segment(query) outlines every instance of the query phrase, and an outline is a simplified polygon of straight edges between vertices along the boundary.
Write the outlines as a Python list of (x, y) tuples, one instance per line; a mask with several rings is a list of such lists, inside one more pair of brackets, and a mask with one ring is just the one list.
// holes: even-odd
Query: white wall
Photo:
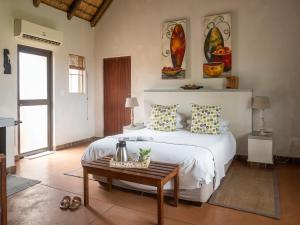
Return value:
[[(54, 126), (55, 130), (54, 139), (54, 144), (59, 145), (94, 136), (95, 132), (94, 84), (95, 80), (95, 52), (94, 48), (95, 36), (94, 30), (90, 27), (89, 23), (80, 19), (74, 17), (70, 22), (67, 18), (66, 13), (42, 4), (38, 8), (34, 8), (31, 0), (0, 0), (0, 51), (1, 49), (0, 60), (1, 64), (0, 69), (0, 115), (4, 117), (12, 117), (17, 118), (17, 44), (20, 43), (36, 47), (44, 48), (53, 51), (54, 66), (53, 70), (54, 89), (53, 93), (54, 99)], [(21, 42), (15, 39), (13, 35), (13, 28), (14, 18), (21, 18), (29, 21), (35, 23), (62, 31), (64, 36), (64, 42), (62, 46), (55, 48), (30, 42)], [(71, 53), (85, 56), (86, 60), (88, 77), (88, 95), (72, 94), (68, 93), (68, 54)], [(12, 75), (3, 75), (3, 68), (2, 70), (3, 59), (2, 48), (9, 48), (12, 66)]]
[[(300, 76), (299, 63), (300, 53), (298, 45), (300, 38), (300, 21), (298, 17), (300, 6), (300, 1), (296, 0), (209, 0), (125, 0), (115, 0), (96, 27), (96, 57), (97, 61), (96, 102), (96, 135), (103, 136), (103, 86), (102, 61), (104, 57), (112, 57), (130, 55), (132, 59), (132, 95), (139, 97), (139, 102), (143, 101), (143, 90), (153, 88), (177, 88), (183, 84), (195, 82), (210, 87), (222, 87), (223, 79), (202, 79), (203, 16), (225, 12), (232, 12), (233, 74), (240, 76), (240, 88), (254, 88), (254, 95), (266, 95), (271, 97), (272, 109), (266, 112), (266, 118), (267, 128), (275, 130), (275, 154), (300, 156), (299, 146), (292, 147), (289, 142), (290, 137), (300, 137), (299, 101), (300, 97), (300, 92), (298, 87), (300, 83)], [(160, 69), (161, 25), (163, 21), (183, 17), (190, 18), (190, 77), (184, 80), (161, 80)], [(143, 107), (139, 107), (136, 113), (138, 120), (143, 120)], [(258, 117), (255, 112), (255, 119), (254, 124), (256, 129)]]

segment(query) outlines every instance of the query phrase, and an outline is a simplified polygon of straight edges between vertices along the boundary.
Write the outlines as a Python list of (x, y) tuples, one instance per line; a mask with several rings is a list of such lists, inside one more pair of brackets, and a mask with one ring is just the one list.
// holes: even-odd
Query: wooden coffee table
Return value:
[(157, 200), (158, 224), (161, 225), (163, 224), (164, 209), (163, 205), (164, 201), (164, 197), (163, 188), (166, 183), (172, 179), (174, 179), (174, 202), (173, 204), (176, 208), (178, 204), (178, 197), (179, 175), (178, 177), (179, 169), (179, 165), (167, 163), (151, 161), (150, 166), (146, 169), (137, 169), (117, 168), (113, 168), (109, 166), (109, 162), (112, 156), (107, 156), (94, 161), (82, 164), (84, 173), (84, 206), (89, 206), (89, 197), (88, 174), (98, 175), (107, 178), (108, 191), (111, 191), (112, 185), (112, 179), (116, 179), (133, 182), (141, 184), (153, 186), (157, 187)]

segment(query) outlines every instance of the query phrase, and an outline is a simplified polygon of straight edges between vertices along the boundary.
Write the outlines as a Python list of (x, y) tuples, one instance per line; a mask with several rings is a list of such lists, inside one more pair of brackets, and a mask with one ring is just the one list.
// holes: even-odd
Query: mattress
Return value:
[[(139, 130), (133, 131), (129, 133), (106, 137), (90, 144), (82, 157), (82, 161), (92, 161), (104, 156), (114, 154), (116, 145), (119, 139), (126, 138), (132, 140), (127, 142), (127, 149), (129, 154), (137, 154), (140, 148), (151, 148), (151, 160), (179, 164), (180, 166), (179, 179), (180, 177), (179, 189), (186, 190), (199, 188), (204, 184), (210, 184), (212, 181), (214, 190), (219, 186), (221, 180), (225, 175), (225, 166), (234, 156), (236, 152), (236, 142), (234, 137), (230, 131), (225, 132), (219, 135), (195, 134), (183, 129), (178, 130), (171, 132), (166, 132), (156, 131), (146, 128)], [(136, 187), (151, 190), (152, 187), (137, 184), (127, 183)], [(170, 181), (164, 187), (164, 189), (172, 189), (172, 185)], [(137, 139), (142, 141), (132, 141)]]

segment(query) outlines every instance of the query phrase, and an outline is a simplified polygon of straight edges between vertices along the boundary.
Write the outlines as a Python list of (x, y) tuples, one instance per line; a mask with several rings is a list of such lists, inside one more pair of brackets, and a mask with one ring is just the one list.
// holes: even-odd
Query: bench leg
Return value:
[(87, 207), (89, 206), (89, 185), (88, 174), (85, 168), (84, 171), (84, 175), (83, 179), (84, 187), (84, 206)]
[(157, 211), (158, 221), (158, 225), (163, 225), (164, 223), (164, 200), (163, 185), (160, 184), (157, 188)]
[(174, 194), (173, 192), (174, 196), (174, 206), (177, 207), (178, 205), (179, 185), (179, 177), (178, 172), (177, 174), (174, 178)]

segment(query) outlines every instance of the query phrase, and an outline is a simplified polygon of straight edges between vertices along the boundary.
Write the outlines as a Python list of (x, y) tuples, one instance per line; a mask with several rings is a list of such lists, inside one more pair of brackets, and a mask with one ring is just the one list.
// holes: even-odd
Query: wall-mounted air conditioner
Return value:
[(62, 45), (63, 39), (63, 33), (60, 31), (38, 25), (21, 19), (15, 19), (14, 24), (14, 33), (15, 37), (19, 37), (19, 38), (32, 40), (42, 42), (49, 44), (58, 46)]

